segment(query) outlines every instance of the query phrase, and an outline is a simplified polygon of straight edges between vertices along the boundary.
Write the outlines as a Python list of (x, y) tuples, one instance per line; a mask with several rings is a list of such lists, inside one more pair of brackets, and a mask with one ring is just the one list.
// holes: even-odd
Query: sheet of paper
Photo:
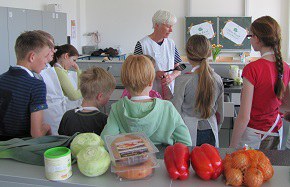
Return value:
[(209, 39), (213, 38), (215, 36), (213, 28), (211, 23), (207, 22), (202, 23), (197, 25), (195, 25), (190, 28), (190, 36), (195, 35), (193, 34), (198, 34), (203, 35), (207, 37)]
[(237, 24), (232, 21), (228, 21), (222, 30), (222, 35), (233, 42), (238, 45), (241, 45), (247, 34), (247, 30)]

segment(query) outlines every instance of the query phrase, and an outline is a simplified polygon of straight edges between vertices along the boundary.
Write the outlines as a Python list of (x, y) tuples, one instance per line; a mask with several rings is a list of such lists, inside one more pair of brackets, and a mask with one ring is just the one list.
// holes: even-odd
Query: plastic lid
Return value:
[(53, 147), (55, 148), (51, 148), (47, 150), (46, 150), (44, 154), (45, 158), (58, 158), (66, 156), (70, 154), (71, 154), (71, 150), (69, 148), (65, 147)]
[(111, 136), (106, 136), (105, 139), (106, 145), (110, 154), (111, 159), (113, 162), (118, 161), (122, 161), (130, 159), (132, 162), (132, 159), (135, 160), (134, 163), (139, 162), (137, 161), (143, 162), (141, 158), (142, 158), (146, 155), (155, 154), (153, 153), (159, 152), (159, 151), (151, 141), (144, 133), (138, 132), (136, 133), (130, 133), (122, 134)]

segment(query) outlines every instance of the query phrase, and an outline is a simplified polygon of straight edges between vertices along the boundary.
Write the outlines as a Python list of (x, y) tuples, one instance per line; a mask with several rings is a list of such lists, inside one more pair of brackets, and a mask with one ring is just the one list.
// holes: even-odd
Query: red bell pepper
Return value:
[(201, 146), (197, 146), (192, 150), (191, 155), (191, 162), (192, 166), (196, 173), (199, 177), (205, 180), (214, 179), (218, 178), (221, 174), (223, 170), (222, 164), (222, 160), (217, 149), (213, 146), (209, 144), (202, 144)]
[(190, 164), (189, 160), (190, 156), (188, 147), (185, 145), (181, 143), (177, 143), (172, 146), (168, 146), (165, 150), (164, 156), (164, 160), (167, 171), (169, 174), (170, 178), (175, 180), (177, 179), (184, 180), (188, 178), (189, 176), (189, 164)]

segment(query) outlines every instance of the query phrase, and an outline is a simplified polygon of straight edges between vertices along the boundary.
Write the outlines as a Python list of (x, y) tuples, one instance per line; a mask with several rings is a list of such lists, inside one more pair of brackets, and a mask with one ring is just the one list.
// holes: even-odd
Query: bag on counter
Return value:
[(100, 50), (97, 50), (92, 53), (91, 52), (91, 56), (100, 56), (103, 52), (104, 54), (104, 50), (102, 49), (98, 49)]
[(98, 56), (102, 55), (102, 54), (107, 56), (110, 57), (114, 57), (118, 55), (119, 54), (117, 49), (115, 49), (111, 47), (109, 48), (107, 48), (103, 50), (104, 49), (100, 49), (96, 51), (95, 51), (90, 55), (93, 56)]
[(10, 140), (6, 141), (0, 141), (0, 158), (8, 158), (21, 162), (34, 165), (44, 166), (44, 153), (47, 149), (60, 146), (69, 147), (69, 146), (71, 142), (78, 133), (77, 133), (72, 136), (66, 136), (62, 135), (54, 136), (44, 136), (37, 138), (28, 137), (26, 138), (14, 138)]

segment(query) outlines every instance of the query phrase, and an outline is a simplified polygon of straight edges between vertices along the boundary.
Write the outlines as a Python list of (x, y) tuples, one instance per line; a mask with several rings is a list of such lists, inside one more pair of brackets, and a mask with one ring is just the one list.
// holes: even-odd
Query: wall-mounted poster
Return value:
[(75, 39), (76, 37), (77, 28), (76, 27), (76, 21), (75, 20), (71, 20), (71, 38)]
[(242, 43), (246, 37), (248, 31), (234, 22), (230, 20), (226, 23), (226, 24), (222, 30), (222, 35), (231, 41), (238, 45), (242, 45)]
[(209, 22), (200, 23), (202, 24), (195, 25), (190, 28), (190, 36), (197, 34), (203, 35), (207, 37), (209, 39), (213, 38), (215, 35), (212, 24), (212, 22), (208, 21)]
[(217, 24), (218, 22), (217, 17), (186, 17), (186, 42), (189, 38), (189, 37), (193, 35), (194, 34), (200, 34), (204, 35), (213, 43), (217, 43)]
[(219, 44), (223, 45), (223, 50), (232, 51), (249, 51), (251, 50), (251, 46), (250, 41), (246, 36), (248, 33), (250, 28), (251, 22), (251, 17), (219, 17)]

